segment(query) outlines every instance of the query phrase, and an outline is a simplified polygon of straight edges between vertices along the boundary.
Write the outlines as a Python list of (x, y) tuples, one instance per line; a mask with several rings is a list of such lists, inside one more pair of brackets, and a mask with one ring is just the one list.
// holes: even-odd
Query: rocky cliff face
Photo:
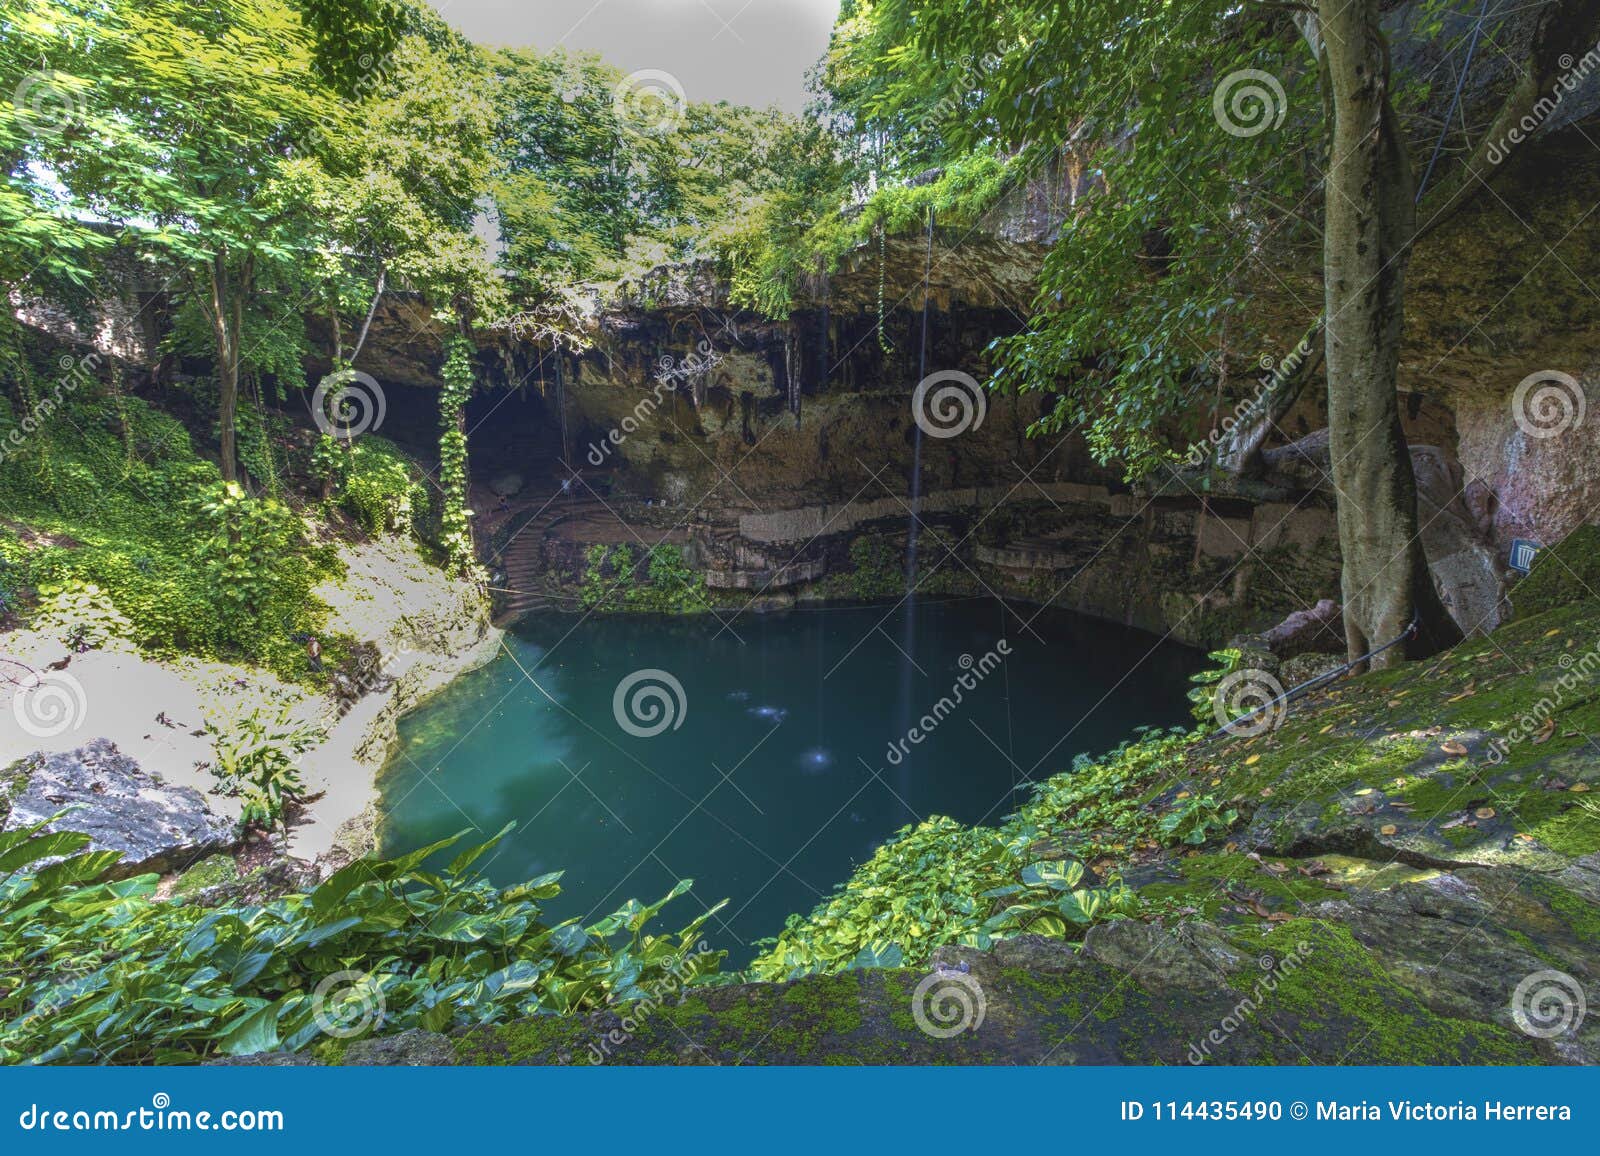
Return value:
[[(1002, 201), (975, 229), (934, 231), (930, 269), (926, 236), (889, 237), (814, 282), (793, 317), (778, 322), (733, 307), (715, 270), (705, 264), (656, 268), (592, 304), (592, 348), (578, 357), (536, 349), (507, 328), (483, 335), (479, 379), (516, 396), (491, 392), (469, 416), (480, 483), (509, 477), (534, 507), (548, 504), (557, 480), (577, 470), (613, 525), (669, 529), (698, 543), (690, 558), (718, 588), (800, 596), (849, 593), (864, 586), (843, 534), (904, 541), (913, 492), (940, 518), (963, 582), (1015, 596), (1066, 590), (1070, 605), (1202, 642), (1336, 592), (1326, 468), (1290, 470), (1261, 491), (1240, 486), (1218, 497), (1166, 484), (1134, 494), (1074, 436), (1029, 438), (1050, 397), (986, 395), (970, 402), (960, 437), (923, 437), (919, 461), (912, 393), (926, 373), (958, 372), (985, 379), (989, 343), (1024, 324), (1040, 264), (1076, 200), (1095, 191), (1064, 159)], [(1600, 510), (1600, 424), (1594, 416), (1600, 369), (1600, 218), (1589, 211), (1600, 192), (1600, 159), (1572, 118), (1587, 114), (1575, 103), (1413, 254), (1401, 386), (1424, 491), (1425, 539), (1446, 600), (1467, 629), (1489, 629), (1505, 616), (1505, 566), (1513, 538), (1555, 542)], [(381, 308), (362, 364), (391, 392), (388, 434), (424, 453), (437, 436), (430, 401), (443, 353), (438, 328), (421, 304), (395, 294)], [(1313, 271), (1289, 269), (1260, 285), (1259, 309), (1281, 352), (1291, 347), (1321, 302)], [(31, 302), (32, 319), (147, 361), (152, 343), (111, 323), (152, 291), (130, 270), (126, 290), (94, 333)], [(1279, 506), (1290, 507), (1294, 553), (1271, 580), (1259, 559), (1218, 567), (1246, 553)], [(539, 527), (532, 558), (511, 560), (535, 576), (558, 572), (603, 538), (554, 534), (547, 552)], [(1321, 384), (1314, 382), (1274, 439), (1280, 448), (1327, 426)], [(810, 528), (791, 536), (743, 533), (747, 518)], [(1494, 70), (1468, 88), (1467, 100), (1490, 100)], [(1089, 501), (1052, 497), (1050, 486), (1088, 487)], [(923, 298), (929, 307), (927, 357), (920, 357)], [(494, 562), (503, 543), (480, 534)]]

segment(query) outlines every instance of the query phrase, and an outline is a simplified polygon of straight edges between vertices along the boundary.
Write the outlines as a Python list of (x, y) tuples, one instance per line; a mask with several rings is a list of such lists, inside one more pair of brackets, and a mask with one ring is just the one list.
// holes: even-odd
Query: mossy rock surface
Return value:
[(194, 897), (211, 888), (235, 883), (241, 878), (237, 864), (232, 854), (216, 854), (202, 860), (182, 872), (173, 883), (172, 896), (182, 898)]
[(672, 1004), (579, 1018), (553, 1016), (465, 1032), (454, 1039), (459, 1062), (474, 1064), (1421, 1064), (1591, 1062), (1600, 1056), (1600, 1024), (1592, 1020), (1559, 1039), (1540, 1039), (1518, 1029), (1512, 1009), (1518, 984), (1528, 975), (1555, 968), (1589, 985), (1600, 979), (1593, 920), (1580, 929), (1568, 916), (1600, 898), (1600, 857), (1590, 857), (1567, 878), (1548, 878), (1513, 869), (1470, 868), (1323, 902), (1284, 922), (1253, 926), (1201, 922), (1170, 926), (1125, 919), (1095, 927), (1081, 945), (1031, 935), (1003, 942), (990, 951), (943, 947), (930, 969), (859, 970), (792, 981), (709, 989)]
[(1250, 739), (1213, 741), (1193, 752), (1190, 776), (1216, 775), (1249, 816), (1239, 844), (1263, 853), (1302, 857), (1334, 852), (1419, 866), (1497, 865), (1552, 872), (1600, 847), (1600, 600), (1588, 599), (1506, 625), (1489, 638), (1473, 640), (1438, 658), (1338, 683), (1291, 708), (1281, 729)]
[(0, 827), (4, 826), (12, 808), (12, 800), (21, 794), (29, 784), (30, 772), (34, 759), (30, 756), (0, 769)]
[(1586, 525), (1575, 530), (1558, 544), (1541, 552), (1537, 557), (1530, 573), (1515, 586), (1512, 592), (1513, 605), (1519, 616), (1536, 615), (1580, 601), (1600, 596), (1600, 525)]

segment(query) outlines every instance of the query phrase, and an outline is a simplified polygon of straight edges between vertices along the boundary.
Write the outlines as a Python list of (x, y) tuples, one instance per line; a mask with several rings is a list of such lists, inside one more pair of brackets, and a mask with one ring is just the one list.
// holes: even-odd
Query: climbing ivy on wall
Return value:
[(467, 338), (458, 336), (449, 342), (447, 359), (442, 371), (444, 385), (440, 397), (440, 485), (442, 493), (441, 544), (446, 553), (449, 568), (463, 574), (471, 574), (476, 567), (467, 502), (467, 440), (463, 425), (463, 412), (473, 384), (472, 345)]

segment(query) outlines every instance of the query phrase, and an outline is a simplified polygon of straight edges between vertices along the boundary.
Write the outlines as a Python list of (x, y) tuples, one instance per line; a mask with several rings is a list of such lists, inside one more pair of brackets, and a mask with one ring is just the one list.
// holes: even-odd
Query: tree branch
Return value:
[(386, 264), (380, 261), (375, 291), (350, 356), (350, 362), (353, 366), (365, 343), (379, 303), (385, 291), (386, 279)]

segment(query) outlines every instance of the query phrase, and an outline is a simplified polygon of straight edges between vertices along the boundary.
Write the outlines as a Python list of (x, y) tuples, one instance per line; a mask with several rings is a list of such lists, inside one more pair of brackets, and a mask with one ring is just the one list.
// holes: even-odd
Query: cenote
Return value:
[[(755, 954), (750, 945), (781, 930), (788, 914), (808, 911), (897, 828), (937, 813), (969, 823), (992, 823), (1026, 799), (1027, 784), (1070, 768), (1074, 754), (1113, 747), (1142, 725), (1174, 725), (1186, 719), (1186, 678), (1203, 663), (1198, 653), (1139, 631), (1065, 612), (965, 600), (917, 605), (911, 627), (906, 606), (829, 607), (739, 618), (726, 630), (716, 618), (529, 616), (508, 633), (501, 655), (401, 721), (401, 746), (382, 780), (383, 853), (400, 854), (467, 828), (486, 834), (516, 824), (486, 863), (486, 876), (506, 886), (557, 869), (565, 872), (551, 915), (591, 921), (630, 898), (654, 902), (682, 878), (696, 883), (677, 909), (731, 900), (711, 925), (710, 939), (739, 965)], [(618, 685), (642, 670), (669, 673), (682, 688), (681, 710), (673, 696), (647, 700), (660, 674), (639, 677), (624, 695), (622, 716), (636, 732), (666, 725), (654, 736), (624, 731), (613, 708)], [(627, 700), (672, 716), (629, 715)], [(918, 744), (906, 740), (912, 725), (927, 733)]]

